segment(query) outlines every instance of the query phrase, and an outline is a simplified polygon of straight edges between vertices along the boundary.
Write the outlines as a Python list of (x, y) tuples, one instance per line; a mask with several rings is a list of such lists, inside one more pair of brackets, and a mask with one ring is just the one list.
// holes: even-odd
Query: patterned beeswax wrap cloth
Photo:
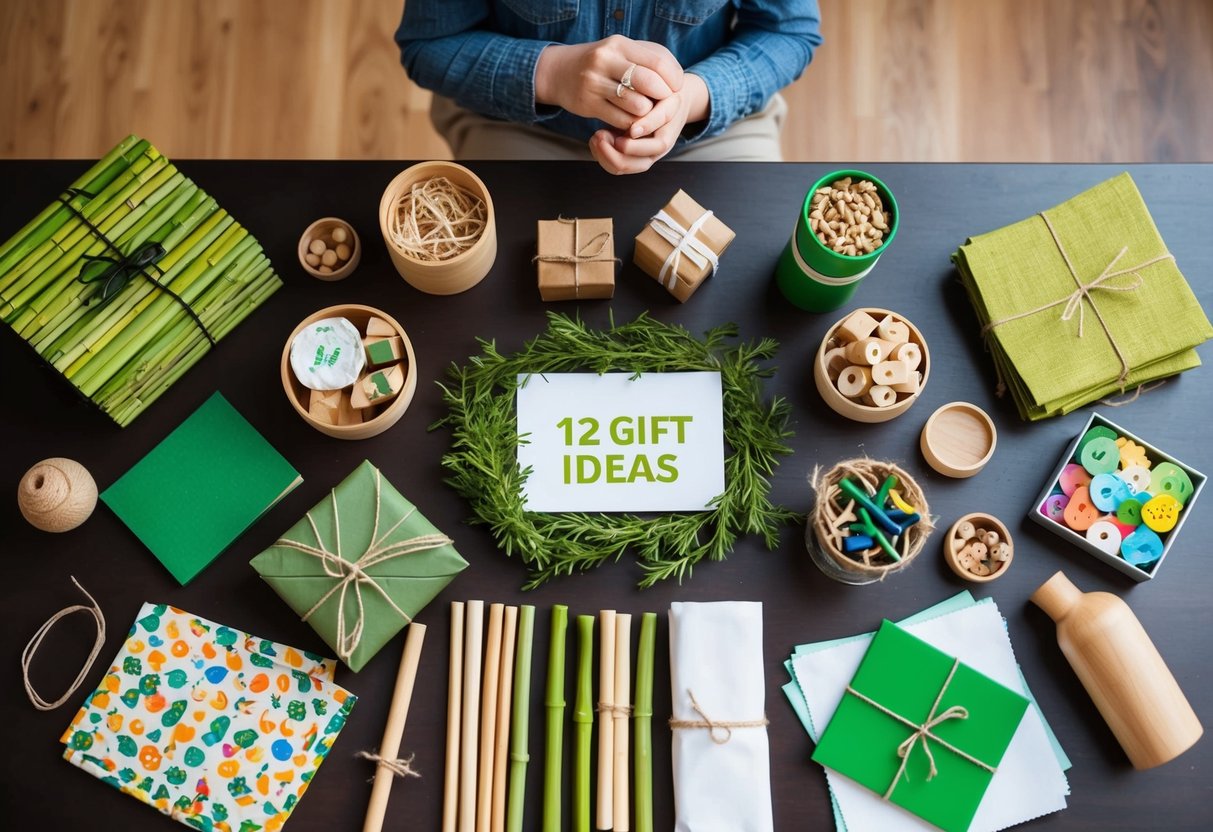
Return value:
[(334, 683), (335, 661), (250, 635), (165, 605), (145, 604), (99, 688), (89, 696), (62, 736), (66, 760), (188, 826), (207, 832), (244, 832), (281, 830), (345, 723), (357, 697)]
[[(1048, 210), (1007, 227), (969, 239), (952, 257), (983, 327), (993, 324), (986, 337), (1002, 379), (1014, 396), (1021, 417), (1034, 420), (1067, 413), (1090, 402), (1199, 365), (1194, 347), (1213, 337), (1213, 328), (1165, 245), (1130, 175), (1122, 173)], [(1089, 287), (1084, 296), (1078, 284)]]

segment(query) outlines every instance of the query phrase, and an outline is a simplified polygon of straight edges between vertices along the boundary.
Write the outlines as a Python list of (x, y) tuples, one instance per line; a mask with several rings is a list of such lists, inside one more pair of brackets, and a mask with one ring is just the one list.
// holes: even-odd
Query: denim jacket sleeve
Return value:
[(685, 69), (703, 78), (710, 94), (710, 112), (707, 120), (697, 132), (683, 134), (687, 142), (720, 134), (735, 121), (761, 110), (775, 93), (798, 78), (811, 61), (815, 48), (821, 44), (820, 15), (816, 0), (801, 0), (793, 2), (752, 2), (741, 2), (732, 39), (707, 57)]
[(421, 87), (453, 99), (462, 106), (490, 116), (522, 123), (535, 123), (560, 112), (554, 108), (536, 109), (534, 81), (539, 54), (551, 41), (521, 38), (489, 31), (482, 27), (491, 15), (489, 0), (410, 0), (405, 5), (403, 16), (395, 37), (401, 51), (401, 61), (410, 78)]

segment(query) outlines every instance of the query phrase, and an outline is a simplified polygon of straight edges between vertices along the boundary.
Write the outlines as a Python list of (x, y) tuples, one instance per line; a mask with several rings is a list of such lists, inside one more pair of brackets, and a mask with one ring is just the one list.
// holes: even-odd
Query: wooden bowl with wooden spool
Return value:
[[(815, 469), (810, 483), (817, 497), (808, 517), (806, 532), (806, 546), (813, 561), (828, 577), (843, 583), (858, 585), (879, 581), (908, 567), (922, 550), (926, 540), (934, 529), (925, 495), (920, 486), (905, 470), (892, 462), (860, 458), (841, 461), (825, 472)], [(844, 494), (839, 484), (843, 478), (849, 478), (870, 493), (875, 493), (890, 475), (895, 476), (900, 498), (920, 513), (921, 519), (898, 536), (894, 547), (900, 559), (895, 560), (879, 548), (853, 553), (843, 552), (841, 538), (848, 533), (848, 525), (857, 520), (854, 502)]]
[(814, 361), (814, 379), (819, 393), (832, 410), (852, 420), (865, 423), (881, 423), (895, 418), (908, 410), (918, 398), (929, 378), (930, 360), (926, 340), (916, 326), (900, 314), (882, 308), (862, 308), (853, 311), (830, 327), (822, 341)]
[(349, 276), (359, 264), (361, 256), (361, 248), (359, 236), (350, 224), (336, 217), (325, 217), (310, 224), (300, 237), (297, 254), (301, 266), (311, 276), (323, 281), (339, 281)]
[(993, 581), (1006, 573), (1012, 562), (1014, 550), (1013, 540), (1007, 527), (996, 517), (983, 513), (971, 513), (963, 516), (952, 525), (944, 541), (944, 556), (949, 566), (956, 575), (966, 580), (979, 583)]
[[(495, 260), (497, 249), (494, 208), (487, 187), (470, 169), (452, 162), (434, 161), (417, 164), (398, 174), (385, 189), (379, 207), (380, 230), (396, 269), (408, 283), (423, 292), (436, 295), (457, 294), (475, 286), (488, 274)], [(460, 237), (452, 237), (451, 233), (435, 234), (434, 227), (447, 224)]]
[[(417, 370), (414, 349), (403, 327), (392, 317), (380, 310), (366, 305), (347, 304), (333, 306), (322, 309), (304, 319), (292, 332), (285, 344), (280, 365), (282, 384), (288, 400), (303, 420), (320, 432), (332, 437), (350, 440), (365, 439), (382, 433), (398, 422), (409, 406), (417, 387)], [(364, 416), (369, 410), (370, 416), (358, 424), (331, 424), (315, 418), (308, 410), (312, 391), (297, 379), (290, 363), (291, 348), (296, 336), (307, 326), (327, 318), (346, 318), (365, 336), (371, 318), (377, 318), (387, 323), (401, 339), (402, 352), (403, 384), (398, 394), (385, 404), (363, 410)]]

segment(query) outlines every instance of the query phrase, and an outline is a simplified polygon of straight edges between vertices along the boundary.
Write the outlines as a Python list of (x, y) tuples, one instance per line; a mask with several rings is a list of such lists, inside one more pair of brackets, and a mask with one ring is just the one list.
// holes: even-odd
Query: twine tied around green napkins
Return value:
[(734, 721), (728, 721), (716, 720), (709, 717), (697, 701), (692, 691), (688, 688), (687, 693), (690, 700), (691, 708), (702, 718), (698, 720), (678, 720), (671, 717), (668, 722), (671, 729), (684, 729), (693, 728), (708, 729), (711, 741), (719, 746), (729, 743), (734, 728), (765, 728), (770, 722), (764, 715), (761, 719)]
[(849, 683), (845, 691), (915, 731), (897, 747), (896, 752), (901, 759), (901, 763), (882, 799), (888, 801), (892, 796), (901, 778), (905, 776), (910, 754), (917, 743), (921, 742), (930, 766), (927, 781), (933, 779), (938, 773), (930, 746), (931, 740), (967, 761), (993, 774), (997, 768), (988, 764), (960, 749), (933, 733), (934, 728), (951, 719), (969, 719), (968, 709), (960, 705), (953, 705), (941, 713), (935, 714), (960, 664), (959, 659), (954, 659), (953, 665), (938, 694), (925, 721), (921, 724), (915, 723), (856, 690)]
[[(341, 553), (339, 506), (334, 492), (330, 492), (337, 552), (331, 552), (326, 548), (310, 511), (305, 515), (318, 545), (311, 546), (285, 538), (278, 539), (274, 545), (294, 550), (319, 559), (327, 576), (337, 581), (300, 619), (305, 622), (325, 604), (334, 594), (338, 593), (336, 649), (340, 658), (347, 663), (361, 641), (365, 623), (365, 610), (362, 597), (362, 586), (367, 585), (378, 593), (396, 613), (409, 624), (412, 620), (366, 570), (395, 558), (452, 544), (453, 540), (442, 534), (421, 535), (388, 545), (382, 543), (417, 510), (414, 506), (383, 534), (379, 534), (382, 474), (375, 468), (375, 513), (370, 542), (366, 550), (354, 561), (346, 560)], [(347, 631), (345, 611), (346, 597), (352, 585), (357, 616), (353, 628)]]
[[(1027, 311), (988, 323), (982, 329), (983, 336), (1002, 324), (1034, 315), (1060, 305), (1065, 304), (1060, 321), (1069, 321), (1077, 310), (1079, 319), (1078, 337), (1083, 337), (1085, 311), (1082, 301), (1087, 299), (1121, 364), (1121, 372), (1117, 379), (1122, 392), (1132, 369), (1092, 296), (1094, 290), (1125, 292), (1136, 292), (1144, 283), (1144, 279), (1137, 271), (1162, 261), (1175, 259), (1169, 251), (1132, 266), (1113, 271), (1114, 266), (1129, 250), (1125, 245), (1095, 279), (1084, 284), (1078, 274), (1054, 227), (1044, 211), (1037, 215), (1043, 220), (1077, 287), (1073, 292), (1062, 298)], [(1107, 285), (1107, 281), (1129, 274), (1134, 275), (1134, 280), (1126, 285)]]
[[(608, 231), (601, 232), (586, 242), (584, 246), (579, 245), (580, 218), (566, 218), (558, 215), (557, 222), (574, 224), (574, 236), (573, 255), (548, 255), (538, 254), (532, 258), (532, 262), (573, 264), (574, 299), (580, 298), (579, 264), (587, 262), (621, 262), (618, 257), (602, 257), (611, 242), (612, 233)], [(598, 246), (592, 251), (588, 251), (596, 242)]]

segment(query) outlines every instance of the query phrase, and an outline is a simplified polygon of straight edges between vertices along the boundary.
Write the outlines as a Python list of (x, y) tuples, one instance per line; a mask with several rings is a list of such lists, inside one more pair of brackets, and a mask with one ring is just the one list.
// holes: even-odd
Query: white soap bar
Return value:
[(365, 358), (361, 335), (355, 326), (346, 318), (327, 318), (313, 323), (298, 333), (292, 342), (290, 356), (291, 367), (296, 377), (305, 387), (315, 390), (336, 390), (349, 386), (355, 382), (365, 365)]

